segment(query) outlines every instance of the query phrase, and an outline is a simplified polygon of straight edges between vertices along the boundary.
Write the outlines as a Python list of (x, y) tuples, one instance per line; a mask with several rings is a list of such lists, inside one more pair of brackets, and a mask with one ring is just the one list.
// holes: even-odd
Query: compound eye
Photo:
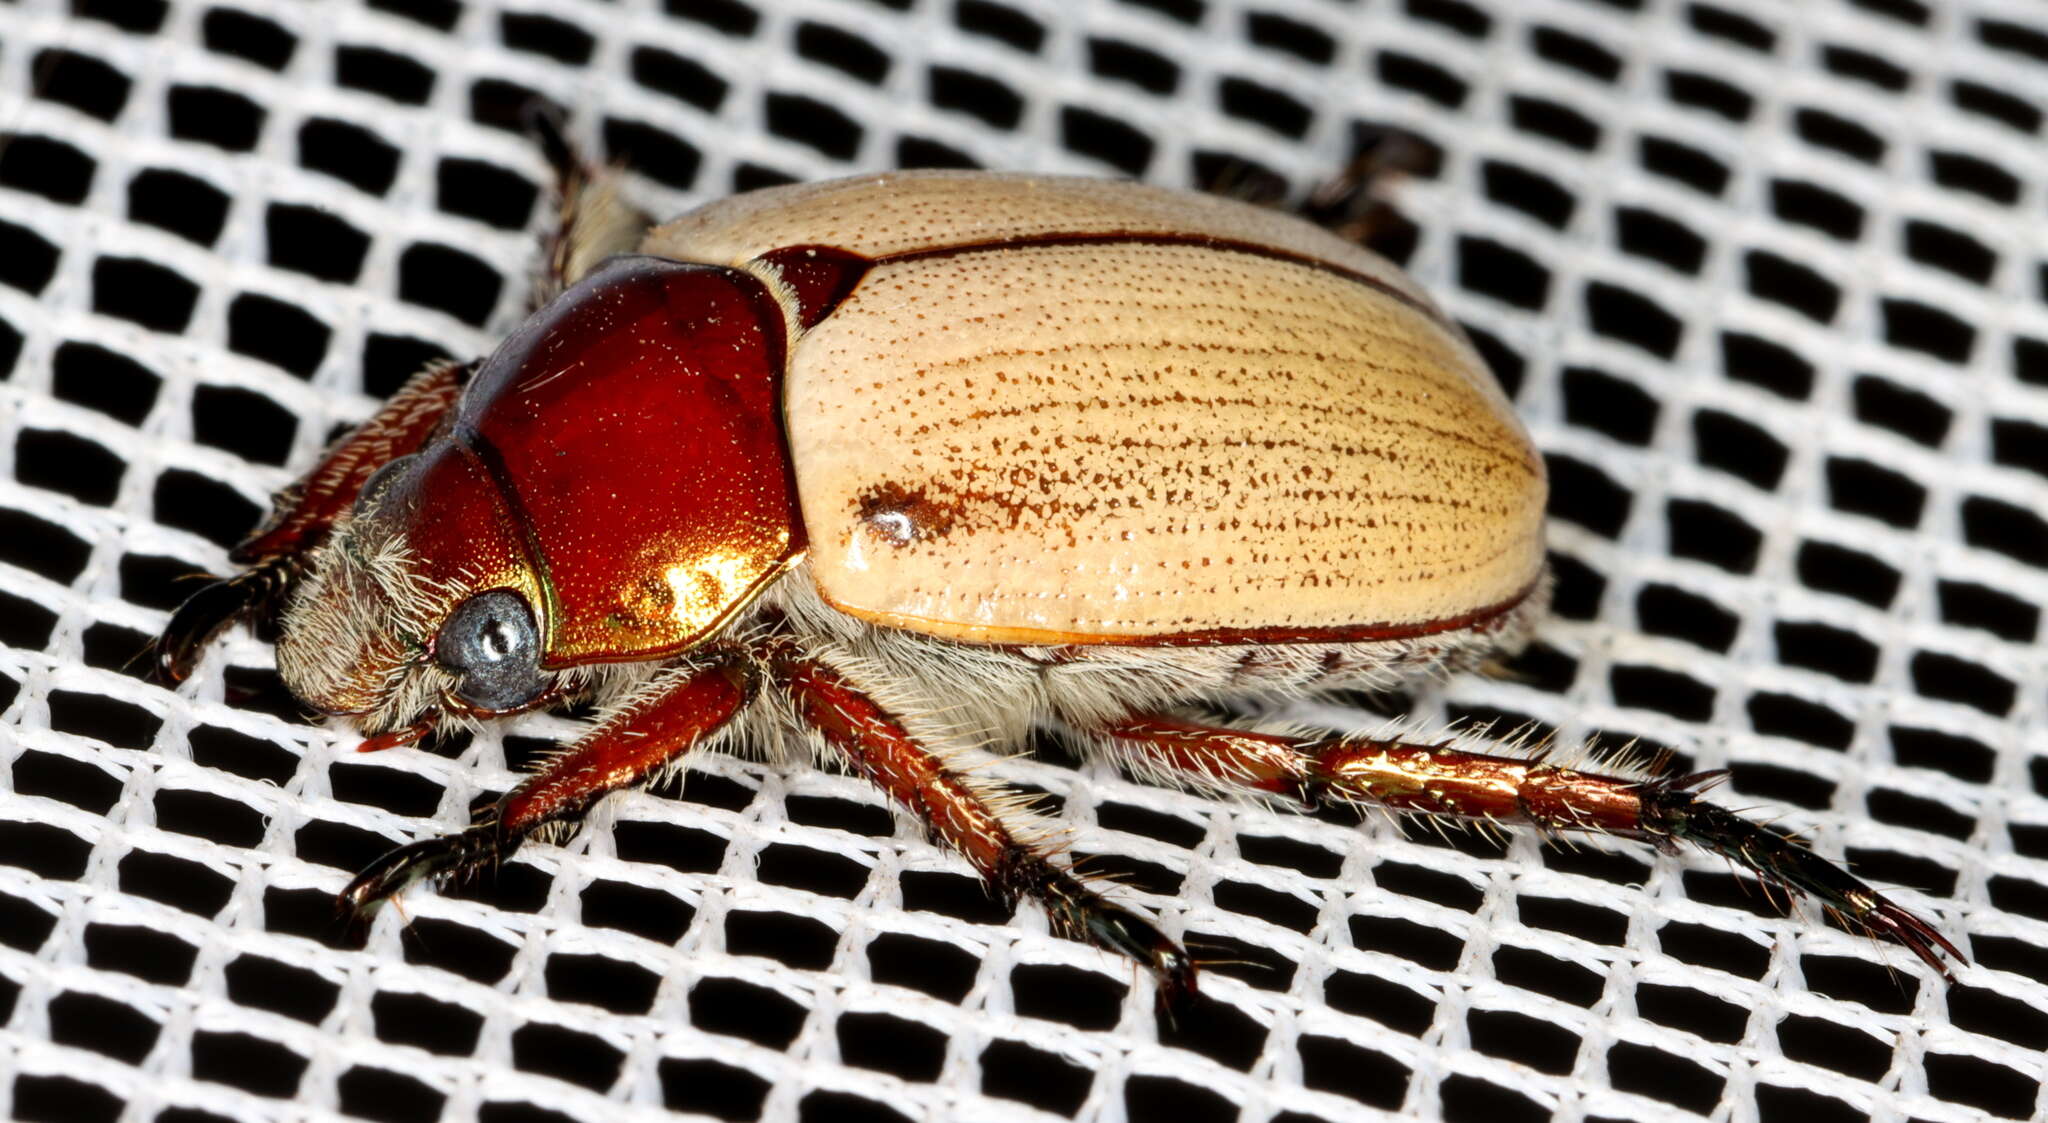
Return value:
[(375, 510), (380, 504), (384, 492), (418, 460), (418, 454), (407, 454), (393, 459), (376, 469), (364, 482), (353, 505), (352, 512), (354, 517), (361, 518)]
[(495, 589), (472, 596), (455, 609), (442, 626), (435, 644), (435, 654), (442, 666), (463, 676), (455, 694), (463, 701), (484, 710), (503, 711), (520, 708), (541, 692), (539, 636), (531, 609), (522, 595), (510, 589)]

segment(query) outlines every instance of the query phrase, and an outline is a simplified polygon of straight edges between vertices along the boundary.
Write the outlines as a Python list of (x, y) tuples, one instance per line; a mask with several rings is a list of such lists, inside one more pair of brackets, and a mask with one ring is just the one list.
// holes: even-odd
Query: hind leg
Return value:
[(1206, 786), (1254, 790), (1314, 805), (1331, 801), (1369, 804), (1400, 812), (1533, 827), (1544, 832), (1606, 833), (1668, 846), (1683, 842), (1722, 856), (1774, 887), (1811, 896), (1852, 929), (1901, 944), (1946, 978), (1953, 978), (1943, 955), (1961, 961), (1961, 952), (1928, 924), (1793, 838), (1699, 798), (1700, 791), (1720, 779), (1719, 772), (1671, 778), (1628, 777), (1583, 771), (1533, 758), (1486, 754), (1440, 744), (1349, 738), (1307, 739), (1243, 731), (1141, 714), (1098, 726), (1091, 731), (1108, 739), (1132, 771), (1177, 777)]

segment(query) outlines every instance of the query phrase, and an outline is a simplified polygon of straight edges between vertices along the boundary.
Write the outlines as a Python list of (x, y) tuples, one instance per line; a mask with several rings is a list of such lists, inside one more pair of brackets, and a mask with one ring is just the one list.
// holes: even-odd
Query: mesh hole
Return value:
[[(1658, 930), (1658, 942), (1663, 953), (1682, 962), (1751, 979), (1761, 979), (1769, 965), (1770, 951), (1738, 932), (1687, 923), (1667, 923)], [(1688, 880), (1687, 893), (1692, 894), (1694, 888)]]
[(574, 23), (532, 13), (500, 13), (499, 30), (501, 41), (512, 50), (535, 54), (574, 66), (587, 65), (595, 49), (595, 38)]
[(518, 174), (485, 162), (446, 158), (437, 167), (437, 206), (445, 212), (471, 218), (504, 229), (518, 230), (525, 226), (540, 196), (540, 188)]
[(1283, 136), (1298, 139), (1305, 135), (1312, 121), (1312, 113), (1308, 106), (1282, 92), (1245, 79), (1226, 78), (1218, 85), (1219, 105), (1226, 114), (1264, 125)]
[(759, 16), (753, 8), (736, 0), (666, 0), (665, 10), (671, 15), (697, 22), (736, 38), (753, 37), (759, 25)]
[(379, 992), (371, 1000), (370, 1005), (376, 1037), (389, 1044), (414, 1046), (433, 1054), (447, 1056), (468, 1056), (474, 1053), (480, 1038), (484, 1020), (482, 1015), (462, 1006), (413, 993)]
[(726, 950), (735, 955), (768, 957), (798, 969), (822, 970), (831, 964), (839, 934), (823, 922), (812, 918), (746, 910), (734, 910), (725, 917)]
[(380, 96), (401, 104), (424, 105), (430, 99), (435, 79), (433, 71), (421, 63), (403, 55), (373, 47), (342, 45), (335, 49), (335, 80), (338, 85)]
[(1933, 398), (1876, 376), (1865, 376), (1857, 379), (1853, 388), (1853, 403), (1856, 416), (1865, 423), (1892, 431), (1931, 447), (1937, 447), (1946, 439), (1954, 412)]
[(1752, 251), (1744, 257), (1748, 290), (1761, 299), (1781, 304), (1819, 323), (1829, 323), (1839, 308), (1842, 293), (1839, 287), (1814, 270), (1765, 251)]
[(1874, 165), (1882, 162), (1888, 146), (1879, 134), (1858, 123), (1822, 110), (1806, 108), (1797, 111), (1792, 118), (1793, 127), (1798, 136), (1815, 147), (1839, 153), (1855, 160)]
[(633, 80), (648, 89), (675, 97), (708, 113), (716, 113), (730, 90), (729, 84), (698, 62), (657, 48), (641, 47), (632, 51), (630, 69)]
[(2013, 680), (1975, 662), (1944, 653), (1922, 652), (1913, 656), (1909, 666), (1914, 690), (1925, 697), (1967, 705), (1996, 716), (2006, 716), (2017, 701), (2017, 685)]
[(841, 1060), (846, 1064), (888, 1073), (908, 1081), (929, 1082), (937, 1079), (944, 1065), (948, 1041), (946, 1033), (934, 1027), (889, 1014), (848, 1012), (839, 1016), (835, 1028)]
[(1669, 585), (1651, 584), (1638, 594), (1636, 609), (1639, 625), (1646, 633), (1683, 639), (1713, 651), (1726, 651), (1733, 645), (1741, 618), (1704, 598)]
[(1638, 161), (1646, 171), (1677, 181), (1712, 197), (1718, 197), (1725, 189), (1731, 174), (1727, 165), (1711, 155), (1676, 141), (1657, 137), (1644, 137), (1639, 141)]
[(342, 1113), (383, 1123), (425, 1123), (439, 1118), (446, 1096), (419, 1079), (383, 1068), (354, 1066), (337, 1079), (337, 1089)]
[(620, 1049), (593, 1035), (550, 1024), (529, 1023), (513, 1031), (511, 1039), (513, 1065), (521, 1070), (548, 1076), (598, 1091), (607, 1090), (617, 1078), (625, 1054)]
[(1303, 1082), (1307, 1087), (1344, 1096), (1366, 1105), (1391, 1111), (1399, 1108), (1405, 1099), (1411, 1074), (1410, 1068), (1398, 1060), (1340, 1039), (1304, 1034), (1297, 1045), (1301, 1060)]
[(927, 73), (930, 100), (934, 107), (967, 113), (997, 128), (1008, 130), (1017, 128), (1024, 110), (1024, 99), (1009, 87), (989, 77), (953, 67), (933, 67)]
[(1755, 98), (1734, 85), (1695, 71), (1672, 70), (1665, 73), (1665, 95), (1676, 104), (1707, 111), (1739, 124), (1748, 120), (1755, 110)]
[(11, 772), (14, 789), (21, 794), (53, 799), (96, 814), (105, 814), (118, 798), (123, 787), (123, 779), (92, 763), (41, 750), (25, 750), (13, 763)]
[(167, 0), (72, 0), (70, 5), (72, 15), (85, 19), (103, 21), (130, 33), (145, 35), (155, 32), (162, 26), (167, 16), (169, 6)]
[(1962, 507), (1963, 534), (1969, 543), (2039, 567), (2048, 567), (2048, 521), (2022, 508), (1996, 500), (1972, 497), (1964, 500)]
[(200, 288), (195, 283), (169, 268), (139, 259), (101, 257), (94, 262), (92, 273), (93, 311), (127, 320), (155, 331), (174, 334), (184, 331), (196, 306)]
[(1459, 0), (1406, 0), (1404, 10), (1410, 16), (1416, 19), (1434, 23), (1471, 39), (1484, 39), (1489, 35), (1493, 25), (1493, 18), (1481, 9)]
[(1531, 1016), (1507, 1011), (1472, 1010), (1466, 1014), (1466, 1025), (1472, 1047), (1479, 1052), (1527, 1066), (1540, 1072), (1562, 1075), (1572, 1071), (1581, 1039), (1565, 1029)]
[(1312, 26), (1276, 13), (1262, 12), (1248, 12), (1245, 17), (1246, 38), (1254, 44), (1285, 53), (1317, 66), (1327, 66), (1334, 60), (1337, 48), (1334, 39)]
[(453, 29), (463, 10), (460, 0), (368, 0), (368, 7), (389, 12), (434, 30), (445, 32)]
[(1598, 146), (1602, 131), (1595, 122), (1570, 107), (1547, 99), (1530, 96), (1517, 96), (1510, 99), (1508, 107), (1512, 126), (1519, 130), (1554, 140), (1573, 148), (1589, 151)]
[(207, 144), (230, 151), (245, 152), (255, 149), (266, 115), (257, 104), (240, 95), (224, 89), (178, 85), (171, 88), (167, 95), (167, 111), (170, 134), (175, 138)]
[(1909, 84), (1908, 72), (1875, 55), (1853, 48), (1836, 45), (1825, 45), (1820, 52), (1821, 64), (1830, 71), (1865, 83), (1888, 92), (1903, 92)]
[(93, 56), (67, 50), (43, 50), (34, 55), (33, 67), (37, 82), (36, 97), (64, 105), (103, 121), (113, 121), (125, 105), (132, 86), (130, 79), (113, 66)]
[(431, 244), (417, 244), (403, 251), (399, 264), (399, 296), (402, 300), (446, 313), (473, 326), (481, 326), (495, 306), (503, 286), (503, 278), (485, 263), (453, 247)]
[(1490, 199), (1521, 211), (1555, 228), (1562, 229), (1567, 225), (1576, 205), (1572, 193), (1548, 178), (1515, 165), (1489, 160), (1481, 165), (1482, 186)]
[(387, 192), (395, 180), (400, 160), (399, 150), (361, 127), (335, 119), (315, 118), (301, 126), (297, 138), (299, 163), (309, 170), (335, 177), (370, 195), (379, 196)]
[(1977, 195), (1993, 202), (2009, 206), (2018, 202), (2021, 190), (2019, 178), (1992, 162), (1967, 153), (1934, 151), (1928, 154), (1929, 175), (1934, 182), (1953, 190)]
[(1141, 176), (1152, 160), (1156, 146), (1151, 138), (1118, 120), (1084, 108), (1069, 106), (1061, 109), (1060, 122), (1061, 145), (1077, 153), (1097, 159), (1135, 178)]
[(1880, 303), (1885, 341), (1903, 349), (1923, 352), (1956, 364), (1967, 363), (1974, 346), (1977, 332), (1966, 321), (1944, 310), (1915, 301), (1888, 298)]
[(1009, 982), (1015, 1010), (1020, 1015), (1054, 1021), (1080, 1029), (1101, 1031), (1114, 1028), (1121, 1019), (1121, 1005), (1129, 987), (1123, 983), (1099, 973), (1060, 965), (1020, 965), (1012, 970)]
[(1004, 5), (983, 0), (958, 0), (953, 9), (955, 23), (961, 30), (993, 39), (1026, 53), (1038, 53), (1046, 36), (1044, 25), (1030, 15)]
[(159, 1022), (123, 1003), (97, 995), (73, 992), (60, 994), (50, 1000), (47, 1009), (50, 1039), (56, 1043), (91, 1050), (131, 1064), (140, 1064), (154, 1046), (161, 1028)]
[(579, 955), (556, 952), (548, 957), (544, 973), (548, 996), (556, 1001), (597, 1006), (616, 1014), (645, 1014), (652, 1008), (662, 977), (643, 966), (599, 955)]
[(1627, 520), (1633, 501), (1632, 492), (1614, 481), (1598, 468), (1562, 454), (1548, 453), (1545, 458), (1551, 485), (1549, 512), (1552, 516), (1565, 519), (1608, 538), (1617, 537)]
[(1646, 1046), (1621, 1041), (1608, 1052), (1609, 1073), (1615, 1088), (1676, 1105), (1701, 1114), (1712, 1112), (1720, 1097), (1725, 1081), (1706, 1067), (1688, 1059)]
[(309, 1061), (281, 1044), (245, 1033), (195, 1031), (191, 1046), (191, 1075), (195, 1079), (228, 1085), (259, 1096), (286, 1098), (294, 1095)]
[(1016, 1041), (997, 1039), (980, 1054), (981, 1092), (990, 1097), (1019, 1101), (1062, 1116), (1072, 1116), (1081, 1106), (1092, 1083), (1092, 1074), (1085, 1068), (1050, 1053)]
[(22, 1072), (13, 1078), (11, 1085), (13, 1114), (16, 1119), (34, 1123), (115, 1123), (126, 1106), (126, 1101), (96, 1084), (61, 1076), (45, 1076)]
[(1992, 588), (1975, 583), (1943, 580), (1937, 584), (1938, 602), (1943, 621), (1954, 625), (1981, 629), (2017, 643), (2031, 643), (2039, 629), (2041, 611), (2037, 606)]
[(794, 43), (797, 53), (805, 58), (829, 66), (870, 85), (879, 85), (886, 79), (891, 63), (889, 55), (865, 39), (839, 28), (808, 21), (797, 26)]
[(957, 1005), (970, 992), (979, 969), (979, 959), (953, 944), (889, 932), (870, 941), (866, 949), (871, 976), (876, 982), (908, 987)]
[(136, 704), (111, 700), (97, 695), (71, 691), (52, 691), (47, 700), (51, 728), (57, 731), (101, 741), (118, 748), (145, 749), (152, 742), (161, 724), (161, 719), (146, 709)]
[(56, 491), (95, 506), (110, 506), (116, 497), (126, 465), (121, 457), (97, 443), (68, 432), (37, 429), (22, 429), (16, 437), (14, 450), (15, 476), (23, 485)]
[(208, 10), (200, 23), (202, 40), (209, 51), (239, 58), (271, 70), (281, 71), (287, 66), (296, 48), (298, 38), (271, 20), (231, 8), (217, 7)]
[(1683, 325), (1679, 319), (1653, 301), (1615, 285), (1596, 282), (1586, 286), (1585, 299), (1590, 326), (1597, 333), (1633, 344), (1665, 359), (1675, 355), (1682, 337)]
[(1817, 590), (1845, 595), (1880, 608), (1888, 607), (1897, 594), (1903, 577), (1897, 569), (1866, 554), (1828, 543), (1807, 542), (1802, 544), (1796, 560), (1797, 574), (1802, 584)]
[(162, 169), (148, 169), (137, 174), (130, 182), (128, 193), (128, 215), (132, 221), (162, 228), (203, 246), (210, 246), (219, 236), (224, 226), (229, 206), (228, 195), (197, 177)]
[(749, 1120), (758, 1118), (769, 1086), (769, 1082), (755, 1072), (709, 1060), (688, 1060), (664, 1058), (657, 1064), (657, 1074), (662, 1086), (664, 1103), (670, 1110), (698, 1112), (729, 1120)]
[(192, 401), (193, 436), (199, 443), (217, 447), (251, 461), (275, 465), (285, 464), (297, 429), (296, 419), (268, 396), (238, 387), (201, 386), (194, 389)]
[(0, 184), (48, 198), (55, 202), (71, 205), (82, 203), (88, 193), (98, 164), (82, 151), (70, 145), (46, 137), (4, 134), (5, 144), (0, 146)]
[(1419, 58), (1395, 51), (1379, 51), (1375, 57), (1375, 70), (1379, 81), (1387, 86), (1417, 94), (1450, 109), (1455, 109), (1462, 105), (1471, 90), (1466, 83), (1449, 72)]
[(265, 831), (264, 817), (259, 811), (230, 798), (197, 791), (166, 789), (158, 792), (153, 802), (157, 825), (161, 829), (207, 839), (229, 846), (251, 848), (261, 844)]
[(1465, 288), (1529, 310), (1540, 310), (1547, 301), (1551, 277), (1550, 272), (1531, 257), (1491, 239), (1464, 236), (1458, 243), (1458, 282)]
[(869, 877), (869, 867), (848, 857), (798, 846), (776, 844), (763, 849), (758, 858), (758, 877), (763, 883), (782, 885), (818, 894), (852, 900), (865, 888)]
[(606, 118), (602, 132), (604, 149), (612, 159), (634, 168), (636, 172), (670, 187), (687, 190), (693, 186), (701, 169), (702, 157), (698, 149), (684, 140), (654, 127), (616, 118)]
[(2010, 127), (2022, 133), (2031, 135), (2039, 131), (2043, 116), (2042, 111), (2025, 100), (2002, 91), (1975, 82), (1960, 80), (1950, 86), (1950, 100), (1960, 109)]
[(1693, 436), (1697, 459), (1702, 465), (1730, 473), (1765, 491), (1775, 490), (1789, 462), (1791, 449), (1766, 431), (1734, 416), (1717, 410), (1700, 410), (1693, 417)]
[(456, 922), (434, 918), (419, 918), (406, 928), (402, 942), (405, 961), (418, 966), (437, 968), (482, 984), (493, 984), (506, 977), (518, 948), (498, 938)]
[(340, 986), (309, 970), (258, 956), (245, 954), (237, 957), (223, 970), (228, 996), (239, 1005), (270, 1011), (311, 1024), (319, 1024), (333, 1008), (341, 990)]
[(46, 646), (57, 620), (57, 613), (42, 605), (0, 591), (0, 644), (20, 649), (33, 651)]

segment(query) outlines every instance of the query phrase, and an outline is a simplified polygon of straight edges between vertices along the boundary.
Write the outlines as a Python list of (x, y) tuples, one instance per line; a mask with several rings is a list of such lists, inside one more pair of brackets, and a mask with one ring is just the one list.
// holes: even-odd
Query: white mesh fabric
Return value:
[[(1560, 0), (1483, 6), (1463, 0), (722, 0), (304, 4), (273, 0), (0, 1), (0, 363), (0, 1110), (20, 1119), (373, 1118), (657, 1118), (667, 1106), (732, 1118), (1344, 1119), (1379, 1109), (1416, 1117), (1955, 1119), (2040, 1116), (2048, 1014), (2048, 329), (2047, 15), (1989, 0)], [(559, 102), (586, 148), (630, 161), (639, 198), (664, 212), (741, 187), (918, 163), (1121, 174), (1186, 186), (1243, 161), (1305, 187), (1343, 164), (1356, 120), (1397, 122), (1445, 148), (1443, 172), (1400, 192), (1420, 231), (1411, 268), (1478, 337), (1551, 460), (1561, 611), (1516, 681), (1465, 679), (1415, 695), (1421, 717), (1534, 720), (1566, 739), (1670, 746), (1688, 767), (1734, 770), (1719, 799), (1775, 817), (1924, 912), (1975, 959), (1948, 988), (1902, 951), (1774, 910), (1752, 884), (1707, 861), (1616, 846), (1491, 845), (1199, 799), (1042, 756), (999, 771), (1051, 794), (1074, 849), (1129, 880), (1119, 893), (1213, 956), (1208, 1005), (1166, 1028), (1126, 964), (987, 905), (961, 861), (923, 841), (856, 780), (703, 758), (684, 792), (616, 798), (566, 847), (530, 846), (487, 887), (410, 895), (354, 949), (329, 942), (328, 897), (384, 847), (453, 828), (568, 722), (540, 717), (441, 754), (352, 755), (349, 735), (298, 722), (262, 643), (238, 631), (175, 693), (142, 680), (136, 656), (198, 569), (216, 572), (269, 495), (429, 354), (475, 355), (518, 315), (546, 213), (544, 160), (508, 123), (531, 93)], [(1309, 712), (1345, 728), (1379, 720), (1335, 703)]]

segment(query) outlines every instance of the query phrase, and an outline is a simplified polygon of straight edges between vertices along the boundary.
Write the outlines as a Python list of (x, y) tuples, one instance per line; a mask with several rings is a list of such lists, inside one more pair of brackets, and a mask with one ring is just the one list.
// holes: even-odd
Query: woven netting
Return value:
[[(672, 1108), (727, 1118), (1454, 1119), (1961, 1119), (2040, 1116), (2048, 1020), (2048, 450), (2048, 9), (1988, 0), (1360, 0), (498, 0), (10, 0), (0, 12), (0, 630), (0, 1113), (24, 1119), (656, 1119)], [(275, 679), (269, 645), (238, 629), (174, 692), (145, 679), (144, 644), (281, 487), (427, 357), (478, 355), (520, 314), (548, 213), (548, 166), (517, 124), (533, 98), (554, 102), (585, 150), (630, 164), (636, 198), (667, 213), (744, 187), (916, 164), (1122, 175), (1178, 186), (1271, 174), (1303, 191), (1344, 164), (1364, 122), (1396, 123), (1442, 146), (1442, 169), (1399, 186), (1415, 272), (1471, 330), (1549, 459), (1558, 609), (1514, 679), (1466, 678), (1391, 701), (1427, 721), (1501, 721), (1612, 749), (1634, 740), (1733, 776), (1717, 797), (1799, 831), (1930, 919), (1974, 960), (1949, 987), (1905, 953), (1777, 907), (1715, 861), (1598, 842), (1563, 849), (1212, 801), (1040, 753), (993, 767), (1047, 797), (1073, 849), (1212, 963), (1203, 1004), (1167, 1025), (1130, 965), (989, 903), (963, 861), (926, 841), (856, 779), (705, 756), (676, 790), (615, 797), (565, 846), (534, 845), (475, 888), (411, 892), (353, 947), (332, 925), (331, 894), (384, 848), (455, 827), (573, 724), (543, 716), (433, 750), (357, 755), (348, 732), (307, 724)], [(1337, 699), (1296, 713), (1343, 730), (1377, 726), (1389, 699)]]

